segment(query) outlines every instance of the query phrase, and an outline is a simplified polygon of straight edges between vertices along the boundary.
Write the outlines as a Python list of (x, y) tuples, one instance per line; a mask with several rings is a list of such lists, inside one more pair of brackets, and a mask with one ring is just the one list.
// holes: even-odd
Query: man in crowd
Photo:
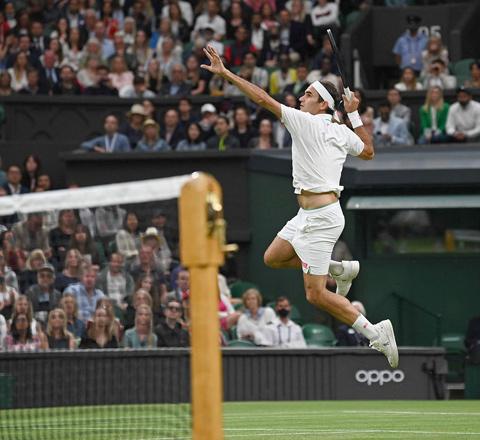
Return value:
[(131, 149), (128, 138), (124, 135), (118, 132), (118, 126), (119, 126), (117, 117), (113, 115), (108, 115), (105, 119), (104, 125), (105, 135), (86, 141), (81, 144), (81, 148), (82, 148), (90, 152), (107, 153), (129, 152)]
[(174, 150), (178, 144), (185, 136), (182, 132), (181, 127), (179, 123), (179, 117), (177, 109), (170, 109), (165, 112), (164, 118), (164, 122), (161, 127), (160, 133), (160, 137), (164, 139), (171, 147)]
[(425, 49), (428, 39), (427, 35), (419, 31), (419, 26), (421, 22), (421, 17), (414, 15), (407, 15), (407, 29), (405, 33), (398, 38), (394, 46), (393, 51), (396, 63), (401, 70), (407, 67), (412, 68), (418, 75), (421, 71), (423, 66), (422, 61), (422, 51)]
[(374, 142), (376, 146), (407, 145), (411, 145), (413, 141), (412, 137), (408, 130), (407, 124), (401, 119), (392, 115), (389, 101), (385, 101), (380, 104), (378, 109), (379, 115), (374, 121)]
[(457, 88), (457, 102), (450, 106), (447, 118), (446, 127), (446, 131), (452, 142), (474, 142), (479, 140), (480, 134), (480, 103), (472, 99), (472, 95), (469, 89), (463, 87)]
[(7, 169), (7, 183), (3, 186), (6, 191), (7, 195), (11, 195), (24, 194), (29, 192), (28, 188), (27, 188), (21, 184), (22, 178), (22, 171), (18, 165), (10, 165)]
[(49, 257), (51, 253), (49, 243), (49, 230), (43, 226), (43, 217), (41, 213), (29, 213), (26, 220), (15, 224), (12, 229), (14, 233), (19, 248), (28, 253), (35, 249), (41, 249), (44, 253), (46, 257)]
[(158, 339), (158, 347), (189, 347), (189, 335), (187, 331), (183, 329), (180, 320), (182, 311), (182, 307), (180, 302), (176, 300), (168, 300), (165, 312), (165, 317), (161, 319), (159, 323), (154, 329)]
[(391, 114), (396, 117), (402, 119), (407, 125), (407, 127), (410, 122), (411, 116), (411, 109), (405, 105), (401, 103), (401, 96), (399, 91), (394, 88), (390, 88), (387, 93), (387, 99), (390, 104), (391, 108)]
[(237, 138), (231, 135), (229, 131), (229, 123), (228, 119), (224, 116), (219, 116), (215, 125), (215, 129), (216, 135), (207, 140), (207, 148), (222, 151), (230, 149), (240, 148), (240, 144)]

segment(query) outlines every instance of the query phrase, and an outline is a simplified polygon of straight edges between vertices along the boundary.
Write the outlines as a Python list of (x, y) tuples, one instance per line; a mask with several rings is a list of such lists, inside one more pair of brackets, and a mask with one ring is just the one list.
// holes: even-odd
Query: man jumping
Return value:
[[(228, 80), (252, 101), (271, 112), (283, 122), (292, 137), (293, 184), (300, 208), (296, 216), (288, 222), (278, 234), (265, 252), (264, 259), (267, 265), (274, 268), (302, 268), (307, 300), (315, 306), (326, 311), (340, 321), (352, 327), (370, 340), (370, 346), (384, 354), (393, 369), (398, 366), (398, 352), (392, 325), (388, 319), (373, 325), (345, 298), (359, 270), (359, 261), (330, 261), (333, 248), (343, 230), (345, 221), (338, 199), (343, 188), (339, 183), (347, 153), (367, 161), (373, 159), (374, 151), (371, 137), (364, 128), (357, 110), (359, 102), (354, 96), (349, 100), (343, 95), (344, 105), (355, 133), (346, 126), (332, 122), (336, 106), (341, 100), (334, 84), (316, 81), (308, 87), (300, 100), (300, 110), (282, 105), (260, 88), (229, 71), (223, 64), (217, 51), (211, 45), (203, 50), (212, 64), (201, 67)], [(337, 281), (337, 294), (330, 292), (326, 286), (328, 272)]]

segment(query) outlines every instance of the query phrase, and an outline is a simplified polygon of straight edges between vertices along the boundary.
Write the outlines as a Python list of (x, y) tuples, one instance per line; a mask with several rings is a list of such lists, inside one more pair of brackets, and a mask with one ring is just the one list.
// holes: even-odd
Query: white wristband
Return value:
[(347, 114), (350, 121), (353, 129), (363, 126), (363, 123), (359, 114), (357, 110), (353, 112)]

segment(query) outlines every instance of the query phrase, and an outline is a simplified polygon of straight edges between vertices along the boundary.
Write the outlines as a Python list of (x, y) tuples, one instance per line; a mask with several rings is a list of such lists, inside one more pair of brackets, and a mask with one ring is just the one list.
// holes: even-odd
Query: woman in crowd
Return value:
[(155, 93), (159, 92), (162, 85), (162, 74), (161, 76), (159, 61), (155, 58), (149, 60), (146, 71), (146, 83), (148, 89)]
[(207, 93), (207, 82), (204, 75), (200, 68), (200, 64), (196, 56), (192, 54), (187, 58), (186, 63), (186, 81), (191, 87), (190, 94), (193, 96), (198, 95), (202, 95)]
[(90, 325), (80, 343), (79, 348), (86, 349), (118, 348), (118, 341), (115, 335), (115, 322), (113, 313), (113, 309), (103, 306), (96, 309), (94, 314), (93, 321)]
[(255, 137), (257, 131), (252, 127), (249, 112), (247, 108), (243, 106), (238, 106), (234, 111), (234, 118), (233, 116), (234, 126), (232, 130), (231, 129), (231, 134), (238, 139), (242, 148), (247, 148), (251, 139)]
[(129, 348), (152, 348), (157, 346), (157, 337), (153, 332), (153, 314), (151, 308), (146, 304), (141, 304), (136, 308), (135, 321), (135, 327), (128, 330), (125, 333), (123, 341), (123, 346)]
[(46, 335), (49, 349), (76, 349), (76, 344), (74, 335), (67, 330), (67, 317), (65, 311), (59, 308), (56, 308), (49, 312)]
[(81, 35), (80, 31), (78, 27), (74, 27), (69, 30), (68, 36), (68, 43), (63, 45), (63, 64), (67, 64), (78, 70), (81, 64), (81, 60), (83, 56), (83, 45), (81, 39)]
[(101, 269), (106, 263), (106, 259), (101, 244), (93, 240), (88, 227), (80, 223), (75, 226), (73, 235), (72, 236), (69, 249), (76, 249), (80, 252), (83, 262), (93, 265)]
[(155, 107), (151, 100), (145, 99), (142, 102), (142, 103), (144, 110), (146, 119), (151, 119), (157, 122), (156, 111)]
[(11, 82), (10, 84), (13, 91), (16, 92), (28, 86), (27, 78), (28, 62), (28, 57), (26, 52), (22, 51), (17, 54), (13, 66), (7, 70), (11, 77)]
[(227, 331), (237, 324), (240, 317), (241, 313), (235, 311), (235, 310), (229, 299), (226, 295), (220, 293), (219, 298), (219, 315), (220, 323), (222, 330)]
[(166, 300), (166, 296), (167, 292), (164, 284), (160, 285), (160, 286), (155, 283), (155, 278), (148, 274), (140, 275), (136, 283), (135, 290), (143, 289), (151, 296), (152, 300), (151, 306), (153, 311), (156, 316), (162, 313), (162, 304), (164, 304)]
[(52, 37), (57, 38), (62, 45), (67, 46), (69, 37), (69, 23), (66, 17), (61, 17), (56, 24), (56, 29), (49, 35)]
[(130, 110), (127, 114), (128, 121), (120, 131), (128, 137), (132, 150), (136, 147), (138, 143), (143, 136), (143, 125), (146, 118), (146, 115), (142, 105), (138, 104), (132, 105)]
[(244, 311), (238, 322), (237, 331), (239, 339), (246, 339), (251, 341), (258, 345), (264, 345), (264, 336), (263, 331), (267, 324), (272, 323), (275, 319), (275, 312), (270, 307), (262, 307), (262, 297), (259, 291), (254, 288), (250, 288), (242, 296)]
[(8, 320), (12, 314), (14, 310), (14, 306), (15, 302), (19, 295), (17, 291), (12, 287), (7, 285), (4, 273), (0, 273), (0, 313)]
[(159, 127), (158, 123), (151, 119), (147, 119), (143, 124), (143, 136), (137, 144), (136, 151), (147, 152), (154, 152), (167, 151), (171, 150), (171, 148), (164, 139), (160, 138), (159, 133)]
[(7, 71), (0, 71), (0, 96), (10, 96), (13, 92), (12, 85), (11, 87), (12, 79), (12, 75)]
[(144, 30), (141, 29), (136, 32), (134, 43), (128, 50), (127, 48), (127, 53), (132, 54), (135, 58), (135, 64), (139, 66), (139, 71), (146, 72), (148, 63), (152, 59), (153, 50), (149, 47), (149, 43), (148, 38)]
[(480, 88), (480, 60), (476, 60), (470, 64), (470, 78), (466, 80), (465, 79), (464, 85), (465, 87), (470, 88)]
[(261, 119), (259, 127), (259, 136), (251, 139), (248, 145), (248, 148), (255, 149), (266, 149), (277, 148), (278, 146), (274, 139), (273, 132), (273, 125), (271, 119)]
[(84, 263), (82, 255), (78, 249), (71, 249), (67, 251), (64, 264), (65, 268), (61, 273), (57, 275), (55, 282), (55, 288), (61, 292), (63, 292), (66, 288), (72, 284), (78, 283), (82, 276), (83, 270), (83, 263)]
[(111, 66), (111, 72), (108, 76), (111, 81), (113, 86), (118, 90), (120, 90), (126, 86), (132, 86), (134, 77), (132, 72), (128, 70), (125, 60), (123, 56), (116, 56), (112, 59)]
[(190, 38), (190, 32), (188, 22), (183, 18), (179, 3), (171, 2), (168, 7), (168, 12), (170, 23), (171, 32), (173, 37), (184, 44), (189, 42)]
[(123, 29), (124, 35), (124, 40), (125, 46), (129, 49), (134, 45), (137, 32), (136, 27), (136, 23), (134, 18), (129, 16), (125, 18), (124, 23)]
[(411, 91), (422, 90), (423, 87), (420, 81), (417, 81), (416, 73), (413, 69), (409, 67), (405, 67), (402, 72), (402, 74), (399, 82), (395, 84), (395, 88), (401, 92), (404, 91)]
[[(109, 298), (105, 296), (105, 297), (99, 299), (96, 305), (96, 309), (103, 308), (107, 310), (107, 314), (113, 317), (113, 322), (114, 334), (118, 342), (122, 341), (122, 337), (124, 329), (123, 325), (120, 319), (121, 317), (123, 320), (123, 311), (115, 306), (113, 301)], [(92, 322), (91, 321), (87, 322), (87, 330)]]
[[(152, 308), (153, 302), (152, 297), (147, 290), (142, 288), (138, 288), (134, 293), (131, 300), (131, 304), (128, 304), (127, 308), (125, 312), (123, 323), (124, 328), (127, 329), (134, 327), (135, 323), (135, 319), (136, 311), (139, 306), (143, 304), (148, 305), (150, 309), (154, 310)], [(158, 317), (154, 316), (154, 321)]]
[(49, 241), (52, 252), (52, 264), (59, 270), (63, 269), (63, 265), (66, 253), (69, 247), (72, 236), (77, 222), (77, 218), (74, 211), (71, 209), (64, 209), (59, 212), (58, 221), (58, 226), (50, 231), (49, 236)]
[(22, 176), (22, 185), (29, 189), (30, 192), (34, 192), (36, 188), (39, 174), (40, 174), (42, 168), (40, 159), (37, 155), (33, 154), (29, 154), (23, 161)]
[(138, 248), (140, 245), (140, 234), (138, 217), (136, 213), (132, 211), (126, 213), (124, 223), (124, 227), (117, 232), (115, 239), (116, 250), (123, 255), (128, 266), (138, 254)]
[(430, 88), (427, 92), (425, 103), (419, 110), (421, 135), (417, 142), (421, 144), (434, 143), (443, 143), (448, 142), (448, 136), (446, 133), (446, 124), (449, 108), (449, 104), (444, 101), (442, 88), (435, 86)]
[(250, 24), (246, 19), (246, 14), (245, 14), (242, 6), (242, 2), (238, 0), (231, 1), (231, 3), (229, 8), (226, 13), (226, 39), (231, 40), (235, 40), (235, 33), (238, 27), (243, 26), (249, 29)]
[(0, 235), (0, 239), (3, 252), (4, 256), (5, 263), (12, 271), (19, 272), (23, 271), (25, 269), (26, 261), (26, 256), (24, 250), (20, 248), (17, 243), (15, 236), (12, 230), (6, 230)]
[(77, 75), (77, 79), (80, 85), (84, 88), (91, 87), (97, 84), (98, 80), (97, 70), (99, 63), (98, 58), (90, 55), (87, 59), (84, 67), (79, 71)]
[[(29, 299), (26, 295), (21, 294), (16, 297), (13, 308), (12, 313), (12, 320), (15, 315), (20, 314), (26, 314), (31, 325), (31, 332), (34, 336), (38, 334), (42, 330), (40, 324), (34, 317), (33, 305)], [(11, 321), (8, 322), (10, 325)]]
[(177, 146), (176, 151), (189, 151), (206, 150), (206, 143), (202, 139), (202, 131), (200, 127), (197, 122), (193, 122), (188, 125), (186, 131), (186, 138), (180, 141)]
[(65, 312), (66, 318), (66, 327), (69, 332), (74, 335), (74, 336), (78, 342), (84, 336), (85, 330), (85, 325), (82, 320), (78, 319), (78, 305), (75, 297), (72, 293), (66, 292), (60, 301), (59, 305), (61, 309)]
[(48, 343), (44, 334), (40, 332), (35, 334), (32, 333), (32, 324), (31, 317), (26, 313), (18, 313), (13, 316), (10, 326), (10, 329), (5, 340), (5, 346), (7, 351), (35, 351), (48, 348)]
[(427, 43), (426, 47), (422, 54), (423, 67), (422, 68), (421, 77), (425, 77), (430, 71), (430, 67), (432, 62), (439, 59), (443, 61), (447, 67), (449, 64), (449, 60), (448, 49), (443, 45), (441, 37), (438, 35), (431, 35)]
[(30, 252), (26, 262), (25, 269), (19, 273), (19, 286), (21, 292), (25, 292), (31, 286), (37, 283), (37, 270), (48, 262), (44, 253), (41, 249), (35, 249)]

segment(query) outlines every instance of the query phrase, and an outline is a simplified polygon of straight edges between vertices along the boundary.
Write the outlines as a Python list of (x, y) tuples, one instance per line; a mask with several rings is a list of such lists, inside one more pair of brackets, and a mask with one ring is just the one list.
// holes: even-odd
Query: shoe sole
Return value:
[(352, 284), (353, 280), (358, 276), (360, 269), (360, 265), (359, 261), (354, 260), (349, 262), (354, 264), (351, 265), (352, 269), (352, 275), (351, 273), (352, 278), (350, 280), (350, 284), (345, 294), (339, 292), (337, 287), (336, 293), (342, 296), (346, 297), (348, 294)]
[(398, 350), (395, 338), (393, 327), (391, 321), (388, 319), (384, 321), (384, 328), (386, 332), (387, 337), (391, 347), (392, 347), (394, 354), (394, 358), (390, 361), (389, 359), (389, 363), (392, 368), (397, 368), (399, 363), (399, 359)]

